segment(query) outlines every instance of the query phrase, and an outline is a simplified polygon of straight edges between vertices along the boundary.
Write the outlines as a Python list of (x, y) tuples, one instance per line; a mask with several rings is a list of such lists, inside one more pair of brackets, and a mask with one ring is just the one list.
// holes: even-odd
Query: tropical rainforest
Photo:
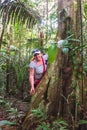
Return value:
[[(0, 0), (0, 130), (87, 130), (87, 105), (86, 101), (87, 97), (87, 51), (87, 0)], [(32, 59), (32, 50), (39, 48), (43, 53), (48, 53), (48, 65), (47, 70), (44, 76), (36, 88), (36, 92), (32, 97), (30, 94), (29, 71), (29, 64)]]

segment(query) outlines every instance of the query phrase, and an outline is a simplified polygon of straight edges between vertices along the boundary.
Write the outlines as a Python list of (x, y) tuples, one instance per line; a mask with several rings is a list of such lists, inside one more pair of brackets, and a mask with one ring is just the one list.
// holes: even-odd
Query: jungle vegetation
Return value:
[[(9, 0), (0, 1), (0, 104), (1, 108), (11, 112), (11, 114), (7, 120), (0, 120), (0, 127), (7, 124), (12, 125), (17, 125), (18, 129), (25, 130), (87, 130), (87, 105), (86, 101), (87, 97), (87, 51), (87, 4), (86, 0), (42, 0)], [(36, 89), (35, 96), (31, 97), (29, 92), (30, 88), (29, 81), (29, 64), (31, 60), (32, 56), (32, 50), (35, 48), (40, 48), (43, 52), (48, 54), (49, 58), (49, 64), (46, 72), (42, 80)], [(19, 115), (17, 108), (12, 108), (11, 102), (6, 99), (14, 97), (18, 100), (27, 101), (29, 105), (27, 112), (23, 115)], [(24, 118), (23, 119), (20, 124), (18, 121), (20, 116)]]

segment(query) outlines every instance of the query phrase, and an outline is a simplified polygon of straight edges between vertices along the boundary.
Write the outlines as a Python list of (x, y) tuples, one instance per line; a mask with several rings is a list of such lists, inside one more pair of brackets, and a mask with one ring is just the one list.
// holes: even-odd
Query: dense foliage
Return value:
[[(0, 6), (1, 21), (1, 25), (0, 34), (1, 34), (0, 39), (1, 50), (0, 51), (0, 106), (5, 107), (7, 111), (9, 111), (10, 115), (8, 117), (13, 120), (15, 118), (15, 122), (11, 123), (11, 122), (5, 120), (1, 122), (0, 121), (0, 126), (2, 126), (6, 124), (13, 125), (18, 122), (18, 118), (25, 115), (23, 115), (19, 114), (17, 109), (12, 108), (12, 105), (7, 100), (8, 97), (15, 97), (19, 99), (26, 100), (30, 101), (30, 96), (29, 91), (30, 87), (28, 79), (28, 67), (32, 57), (31, 52), (34, 48), (40, 48), (44, 53), (48, 53), (49, 57), (49, 64), (53, 64), (57, 56), (58, 48), (57, 42), (57, 38), (56, 36), (58, 32), (58, 26), (57, 1), (49, 1), (51, 0), (43, 1), (40, 0), (33, 2), (26, 0), (22, 1), (14, 1), (7, 3), (2, 3)], [(73, 128), (75, 124), (77, 127), (81, 124), (87, 124), (87, 118), (86, 113), (87, 109), (83, 108), (87, 106), (87, 104), (83, 105), (85, 98), (86, 100), (87, 86), (87, 82), (86, 84), (87, 76), (87, 22), (87, 3), (84, 1), (82, 13), (82, 24), (81, 29), (82, 27), (82, 35), (78, 39), (74, 37), (73, 36), (72, 32), (66, 31), (69, 35), (61, 44), (62, 53), (66, 55), (67, 55), (69, 51), (70, 64), (71, 62), (73, 66), (73, 80), (71, 85), (70, 87), (74, 90), (70, 94), (66, 100), (68, 102), (69, 97), (74, 97), (75, 101), (75, 117), (76, 121), (71, 121), (75, 123), (77, 123), (70, 126)], [(65, 120), (61, 118), (56, 120), (52, 117), (48, 120), (49, 118), (46, 112), (41, 108), (42, 106), (40, 108), (34, 109), (32, 111), (32, 117), (35, 119), (41, 119), (40, 123), (35, 122), (38, 130), (44, 129), (49, 130), (50, 130), (51, 127), (53, 130), (58, 129), (63, 130), (68, 129), (69, 125)], [(79, 96), (80, 87), (82, 87), (82, 102), (81, 104)], [(80, 109), (84, 113), (83, 116), (82, 120), (80, 120), (80, 114), (79, 117), (77, 113), (80, 113)], [(77, 57), (79, 51), (81, 58)], [(79, 71), (78, 67), (79, 65), (81, 70)], [(79, 111), (76, 109), (79, 108)], [(72, 117), (72, 113), (70, 113), (71, 115)], [(15, 117), (18, 115), (19, 117)], [(42, 3), (44, 2), (45, 4)], [(6, 15), (3, 14), (5, 13)], [(81, 40), (82, 37), (82, 42)]]

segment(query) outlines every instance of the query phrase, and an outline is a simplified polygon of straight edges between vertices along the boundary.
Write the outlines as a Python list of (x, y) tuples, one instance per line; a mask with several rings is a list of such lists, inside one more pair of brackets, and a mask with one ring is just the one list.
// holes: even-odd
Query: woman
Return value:
[(35, 87), (37, 86), (44, 75), (45, 72), (47, 68), (48, 55), (47, 54), (43, 55), (40, 50), (36, 49), (32, 52), (32, 53), (34, 57), (34, 60), (32, 60), (29, 66), (30, 67), (29, 76), (30, 85), (31, 85), (30, 93), (32, 96), (35, 92)]

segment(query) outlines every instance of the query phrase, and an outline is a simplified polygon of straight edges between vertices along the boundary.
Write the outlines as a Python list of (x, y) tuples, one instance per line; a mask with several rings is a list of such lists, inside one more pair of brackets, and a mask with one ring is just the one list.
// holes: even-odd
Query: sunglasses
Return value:
[(39, 55), (39, 53), (38, 53), (33, 56), (35, 56)]

